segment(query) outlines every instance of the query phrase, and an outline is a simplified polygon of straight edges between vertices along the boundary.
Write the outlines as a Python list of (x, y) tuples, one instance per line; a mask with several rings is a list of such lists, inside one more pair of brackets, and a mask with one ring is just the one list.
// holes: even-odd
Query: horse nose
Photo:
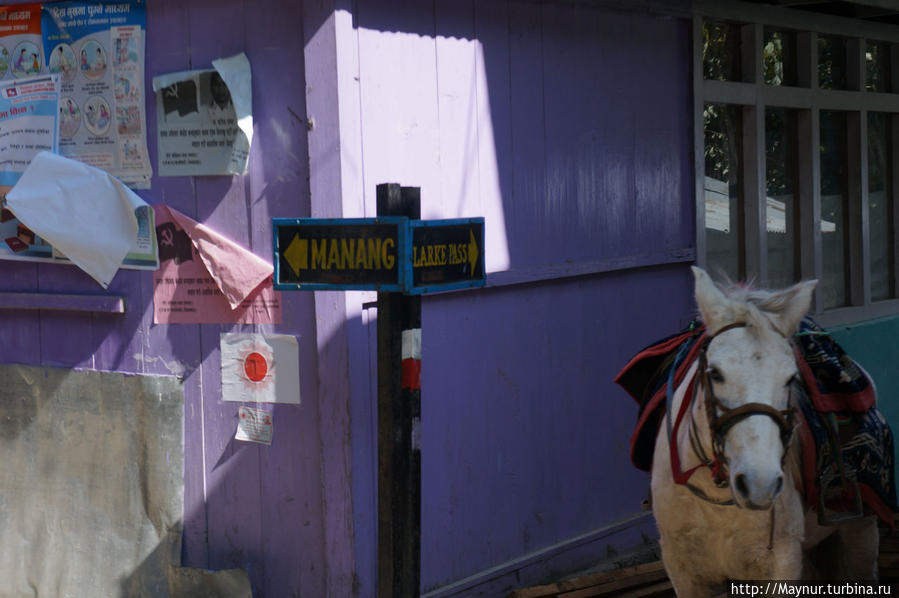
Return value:
[(762, 476), (749, 477), (745, 472), (735, 472), (733, 480), (733, 489), (737, 499), (741, 505), (751, 509), (765, 509), (771, 506), (774, 500), (783, 490), (784, 480), (783, 474), (778, 474), (768, 481)]
[(773, 498), (776, 498), (781, 492), (783, 488), (784, 482), (784, 475), (778, 475), (775, 482), (775, 487), (773, 495)]
[(735, 474), (735, 483), (734, 485), (735, 489), (743, 499), (748, 499), (750, 493), (747, 481), (746, 475), (742, 473)]

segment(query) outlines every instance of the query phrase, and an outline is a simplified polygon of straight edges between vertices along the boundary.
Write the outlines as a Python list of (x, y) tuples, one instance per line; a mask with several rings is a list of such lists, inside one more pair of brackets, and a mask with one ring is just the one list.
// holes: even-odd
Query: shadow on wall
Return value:
[(273, 415), (273, 434), (271, 446), (235, 440), (240, 404), (222, 401), (220, 332), (268, 332), (271, 326), (163, 326), (171, 336), (194, 330), (193, 347), (171, 347), (179, 358), (200, 355), (202, 360), (185, 378), (185, 410), (184, 528), (181, 564), (186, 567), (214, 570), (241, 569), (248, 573), (255, 598), (324, 595), (326, 562), (323, 552), (322, 480), (317, 368), (318, 358), (314, 331), (310, 330), (313, 296), (309, 293), (282, 293), (284, 321), (275, 331), (298, 336), (301, 404), (248, 404)]

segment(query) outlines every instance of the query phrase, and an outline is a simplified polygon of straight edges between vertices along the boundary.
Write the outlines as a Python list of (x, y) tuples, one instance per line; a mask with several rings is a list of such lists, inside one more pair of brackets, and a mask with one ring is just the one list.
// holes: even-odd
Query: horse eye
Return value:
[(707, 371), (709, 379), (713, 382), (718, 383), (724, 383), (724, 377), (718, 368), (712, 366)]

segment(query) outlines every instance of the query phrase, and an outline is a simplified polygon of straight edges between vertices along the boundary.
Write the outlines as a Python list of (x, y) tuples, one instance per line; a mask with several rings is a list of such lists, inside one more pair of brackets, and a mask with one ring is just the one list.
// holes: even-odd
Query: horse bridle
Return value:
[[(705, 338), (700, 349), (697, 374), (704, 391), (704, 399), (708, 422), (712, 437), (712, 459), (707, 456), (698, 437), (695, 424), (690, 426), (690, 440), (694, 451), (703, 463), (711, 470), (714, 483), (719, 488), (729, 488), (728, 462), (724, 449), (726, 434), (734, 425), (753, 415), (763, 415), (771, 418), (779, 428), (783, 447), (782, 466), (785, 461), (795, 426), (795, 409), (791, 404), (786, 410), (778, 410), (767, 404), (754, 402), (732, 408), (727, 406), (715, 395), (710, 378), (707, 357), (707, 350), (712, 340), (726, 331), (749, 326), (744, 322), (736, 322), (723, 327)], [(694, 383), (692, 400), (695, 404), (697, 387)], [(703, 492), (701, 497), (720, 504), (724, 504), (706, 497)], [(693, 409), (690, 413), (692, 421)]]

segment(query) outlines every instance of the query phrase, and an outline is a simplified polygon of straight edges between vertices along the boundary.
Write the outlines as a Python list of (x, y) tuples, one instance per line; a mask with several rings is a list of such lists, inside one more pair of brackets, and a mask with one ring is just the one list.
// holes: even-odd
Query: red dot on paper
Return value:
[(249, 379), (254, 382), (259, 382), (265, 377), (268, 368), (266, 360), (262, 355), (256, 352), (253, 352), (246, 357), (244, 365), (246, 374)]

